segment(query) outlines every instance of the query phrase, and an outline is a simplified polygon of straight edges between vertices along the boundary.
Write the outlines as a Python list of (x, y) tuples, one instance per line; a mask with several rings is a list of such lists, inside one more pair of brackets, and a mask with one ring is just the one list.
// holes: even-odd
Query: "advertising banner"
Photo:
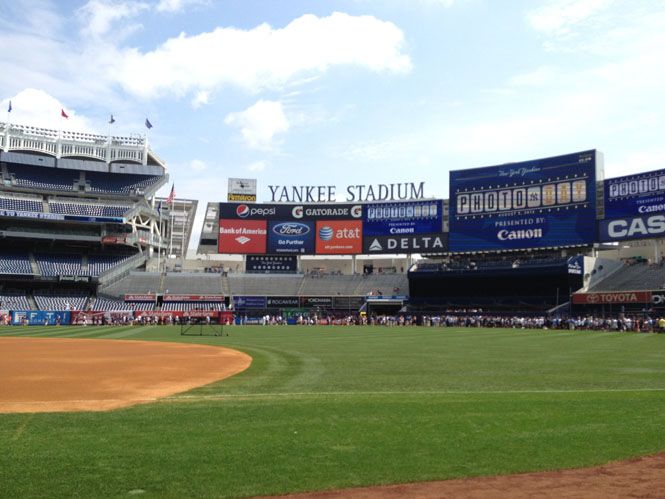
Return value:
[(173, 294), (166, 294), (162, 297), (164, 302), (224, 302), (224, 295), (195, 295)]
[(267, 222), (259, 220), (238, 220), (220, 219), (218, 252), (224, 254), (263, 254), (266, 252), (267, 230)]
[(286, 255), (282, 256), (268, 255), (248, 255), (246, 258), (246, 272), (267, 273), (277, 272), (275, 273), (296, 272), (297, 270), (297, 256), (290, 256)]
[(572, 295), (572, 303), (575, 304), (593, 305), (598, 304), (622, 304), (645, 303), (651, 302), (651, 291), (622, 291), (620, 292), (603, 292), (581, 293), (576, 293)]
[(141, 301), (154, 302), (155, 300), (155, 295), (153, 294), (125, 294), (124, 297), (124, 301)]
[(665, 169), (645, 173), (609, 179), (604, 182), (604, 197), (605, 219), (627, 218), (655, 213), (665, 212)]
[(362, 221), (316, 221), (316, 254), (360, 254), (362, 251)]
[(633, 239), (641, 239), (665, 236), (665, 214), (649, 215), (609, 220), (601, 220), (598, 225), (599, 233), (598, 239), (602, 242), (615, 241)]
[(360, 309), (365, 302), (365, 297), (355, 296), (333, 296), (333, 308), (341, 310), (351, 310), (356, 311)]
[(309, 308), (317, 307), (326, 308), (332, 308), (333, 304), (333, 297), (327, 296), (313, 296), (309, 297), (301, 297), (301, 306)]
[(321, 220), (335, 219), (344, 220), (362, 219), (362, 205), (358, 204), (281, 204), (275, 203), (273, 204), (219, 203), (219, 219), (242, 220), (272, 220), (276, 221)]
[(257, 183), (256, 179), (230, 178), (228, 180), (228, 194), (227, 199), (231, 202), (255, 202), (257, 198), (256, 191), (257, 193)]
[(11, 325), (69, 325), (71, 320), (71, 315), (70, 311), (12, 311), (11, 316)]
[(363, 232), (365, 236), (385, 236), (406, 235), (426, 233), (437, 233), (442, 232), (443, 200), (382, 203), (363, 205)]
[(297, 296), (268, 296), (267, 299), (267, 308), (282, 308), (286, 307), (291, 308), (295, 308), (300, 307), (300, 298)]
[(267, 304), (266, 296), (233, 296), (233, 305), (236, 310), (241, 309), (251, 308), (258, 309), (265, 309)]
[(417, 253), (444, 253), (448, 251), (448, 234), (440, 232), (434, 233), (417, 234), (406, 236), (376, 236), (363, 238), (363, 253), (368, 254), (391, 254), (404, 253), (408, 254)]
[(566, 155), (510, 164), (450, 172), (451, 199), (450, 204), (450, 251), (457, 252), (552, 247), (590, 244), (594, 242), (596, 227), (596, 173), (602, 162), (602, 157), (594, 150)]
[(268, 231), (268, 243), (267, 252), (270, 254), (314, 254), (315, 248), (315, 226), (314, 222), (304, 221), (300, 222), (292, 221), (284, 222), (269, 222)]

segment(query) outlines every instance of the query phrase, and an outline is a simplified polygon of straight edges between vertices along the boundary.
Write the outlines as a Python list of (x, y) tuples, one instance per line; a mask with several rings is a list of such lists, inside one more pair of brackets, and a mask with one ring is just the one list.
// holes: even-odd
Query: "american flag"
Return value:
[(166, 199), (166, 203), (170, 205), (171, 204), (172, 204), (175, 199), (176, 195), (174, 185), (173, 183), (172, 186), (169, 196)]

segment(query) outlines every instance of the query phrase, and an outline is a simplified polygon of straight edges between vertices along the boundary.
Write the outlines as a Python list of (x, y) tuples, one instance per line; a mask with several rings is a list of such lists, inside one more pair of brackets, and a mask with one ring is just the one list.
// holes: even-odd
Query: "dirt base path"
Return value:
[(112, 340), (2, 337), (0, 341), (0, 413), (27, 412), (97, 411), (114, 409), (153, 401), (159, 398), (192, 389), (236, 374), (248, 368), (252, 360), (250, 356), (234, 350), (214, 346), (140, 341)]
[(348, 489), (324, 492), (291, 495), (286, 497), (295, 498), (336, 499), (340, 498), (367, 499), (394, 499), (407, 497), (413, 499), (454, 498), (476, 499), (499, 498), (505, 499), (552, 498), (665, 498), (665, 453), (622, 462), (616, 462), (598, 467), (491, 477), (464, 479)]

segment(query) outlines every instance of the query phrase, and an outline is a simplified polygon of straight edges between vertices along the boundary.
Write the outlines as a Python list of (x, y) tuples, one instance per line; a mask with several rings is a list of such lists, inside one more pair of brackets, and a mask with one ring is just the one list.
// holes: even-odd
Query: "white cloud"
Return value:
[[(12, 101), (12, 110), (9, 116), (10, 122), (45, 128), (77, 131), (80, 132), (95, 133), (91, 126), (88, 118), (80, 115), (73, 109), (68, 108), (55, 98), (41, 90), (28, 88), (11, 97), (0, 102), (3, 110), (8, 109), (8, 102)], [(70, 118), (65, 119), (60, 115), (63, 108)]]
[(253, 172), (260, 172), (265, 171), (265, 170), (267, 166), (267, 162), (262, 160), (253, 163), (248, 166), (246, 170)]
[(180, 12), (190, 7), (190, 6), (205, 5), (210, 2), (207, 0), (160, 0), (154, 9), (159, 12), (174, 13)]
[(225, 121), (227, 125), (235, 126), (239, 128), (247, 146), (253, 149), (270, 150), (275, 144), (275, 136), (289, 130), (289, 122), (284, 112), (281, 102), (264, 100), (260, 100), (244, 111), (231, 113), (226, 116)]
[(209, 92), (204, 90), (199, 90), (191, 101), (192, 107), (196, 109), (204, 105), (208, 104), (209, 100)]
[(115, 22), (133, 18), (149, 8), (148, 4), (141, 2), (102, 0), (90, 0), (76, 12), (83, 25), (81, 32), (85, 36), (99, 37), (108, 33)]
[(403, 53), (404, 37), (402, 31), (391, 22), (382, 21), (372, 16), (353, 16), (343, 13), (334, 13), (327, 17), (304, 15), (294, 20), (283, 28), (276, 29), (264, 23), (250, 30), (222, 28), (192, 36), (182, 33), (176, 38), (171, 38), (151, 52), (143, 53), (137, 49), (126, 49), (118, 61), (112, 75), (127, 91), (144, 98), (169, 94), (177, 96), (201, 90), (212, 90), (223, 85), (233, 85), (252, 92), (268, 89), (280, 89), (295, 79), (324, 73), (332, 66), (348, 65), (361, 67), (378, 72), (404, 73), (411, 69), (410, 58)]
[(196, 159), (192, 159), (189, 165), (190, 169), (197, 172), (203, 171), (207, 169), (207, 165), (204, 161)]
[(587, 21), (610, 6), (614, 0), (550, 0), (544, 5), (533, 10), (527, 14), (527, 19), (530, 25), (535, 29), (549, 35), (564, 36), (568, 35), (579, 25)]

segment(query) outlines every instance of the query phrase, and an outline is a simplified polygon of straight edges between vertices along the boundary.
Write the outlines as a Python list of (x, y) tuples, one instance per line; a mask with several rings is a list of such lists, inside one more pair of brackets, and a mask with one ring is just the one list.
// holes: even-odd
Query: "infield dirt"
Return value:
[(0, 413), (31, 412), (102, 411), (155, 401), (156, 399), (192, 389), (234, 375), (248, 368), (252, 360), (250, 356), (234, 350), (214, 346), (144, 341), (8, 337), (0, 339), (1, 362), (0, 369)]

